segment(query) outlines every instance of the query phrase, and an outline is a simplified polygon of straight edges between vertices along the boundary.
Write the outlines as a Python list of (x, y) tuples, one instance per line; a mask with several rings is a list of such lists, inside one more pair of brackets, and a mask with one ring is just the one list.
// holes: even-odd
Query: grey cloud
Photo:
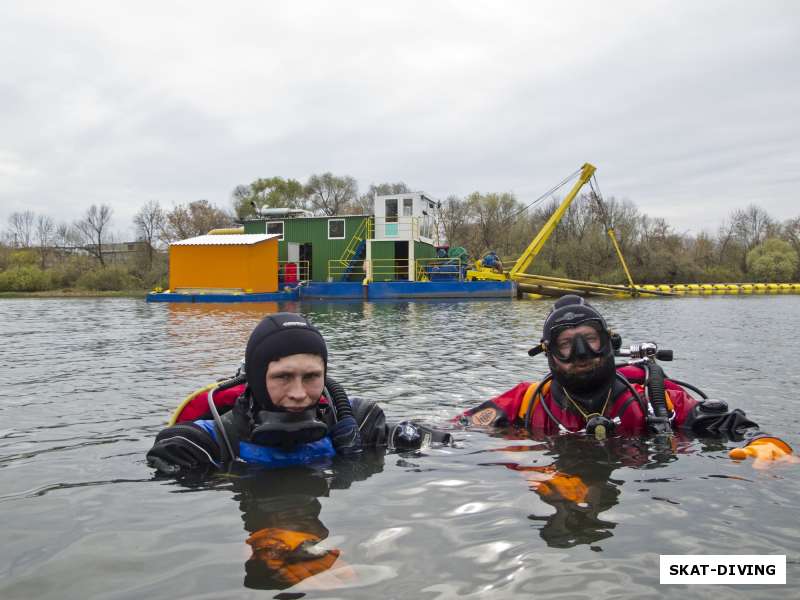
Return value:
[(671, 2), (661, 3), (403, 3), (238, 3), (234, 5), (167, 3), (124, 10), (113, 4), (89, 2), (65, 5), (28, 4), (9, 7), (0, 32), (0, 226), (11, 212), (29, 207), (59, 220), (75, 218), (92, 202), (108, 202), (115, 208), (114, 227), (126, 228), (142, 203), (155, 199), (166, 205), (201, 198), (226, 206), (233, 186), (264, 176), (280, 175), (303, 180), (313, 172), (330, 171), (354, 176), (365, 189), (371, 182), (403, 180), (440, 197), (477, 191), (514, 191), (522, 201), (530, 201), (586, 161), (595, 162), (604, 194), (630, 199), (651, 216), (664, 216), (680, 230), (713, 229), (732, 210), (756, 201), (780, 219), (798, 215), (793, 197), (797, 182), (800, 80), (795, 62), (800, 50), (800, 13), (793, 3), (748, 4)]

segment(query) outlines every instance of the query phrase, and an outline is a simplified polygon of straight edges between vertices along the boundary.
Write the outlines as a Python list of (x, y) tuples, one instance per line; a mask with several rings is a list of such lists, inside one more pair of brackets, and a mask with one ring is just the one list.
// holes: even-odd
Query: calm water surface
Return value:
[[(508, 440), (476, 431), (457, 432), (457, 447), (371, 457), (357, 464), (336, 464), (316, 472), (245, 473), (203, 481), (155, 479), (143, 456), (178, 401), (193, 389), (234, 372), (252, 327), (277, 305), (149, 305), (137, 299), (0, 300), (0, 511), (4, 541), (0, 546), (0, 598), (226, 598), (275, 597), (277, 584), (246, 570), (248, 533), (266, 526), (307, 529), (326, 539), (322, 545), (342, 551), (333, 569), (283, 592), (285, 598), (472, 598), (525, 596), (547, 598), (707, 598), (800, 597), (800, 465), (758, 471), (727, 459), (727, 445), (711, 440), (677, 439), (673, 448), (652, 441)], [(332, 375), (352, 393), (379, 400), (391, 419), (420, 418), (437, 423), (518, 383), (543, 376), (546, 362), (525, 354), (537, 339), (549, 302), (471, 301), (352, 304), (303, 303), (279, 306), (310, 315), (329, 339)], [(654, 340), (676, 352), (667, 372), (741, 408), (764, 428), (800, 448), (799, 422), (800, 296), (724, 297), (595, 302), (627, 343)], [(747, 586), (659, 586), (659, 554), (787, 554), (787, 586), (781, 589)], [(551, 466), (582, 477), (590, 489), (587, 503), (546, 502), (531, 490), (521, 468)]]

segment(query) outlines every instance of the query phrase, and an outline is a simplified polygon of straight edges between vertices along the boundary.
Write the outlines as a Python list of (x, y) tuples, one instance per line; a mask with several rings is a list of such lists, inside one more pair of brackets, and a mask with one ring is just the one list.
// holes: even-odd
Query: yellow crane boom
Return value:
[(590, 180), (596, 169), (593, 165), (586, 163), (581, 168), (580, 176), (562, 202), (558, 208), (539, 231), (533, 240), (518, 259), (508, 274), (509, 278), (516, 279), (518, 274), (524, 274), (545, 243), (557, 226), (564, 214), (583, 186)]
[(578, 179), (560, 204), (558, 208), (539, 231), (535, 237), (508, 272), (499, 273), (487, 268), (482, 268), (479, 260), (477, 269), (467, 271), (466, 280), (480, 279), (503, 280), (513, 279), (517, 280), (525, 276), (526, 271), (556, 227), (566, 211), (581, 189), (592, 177), (596, 169), (593, 165), (586, 163), (582, 166)]

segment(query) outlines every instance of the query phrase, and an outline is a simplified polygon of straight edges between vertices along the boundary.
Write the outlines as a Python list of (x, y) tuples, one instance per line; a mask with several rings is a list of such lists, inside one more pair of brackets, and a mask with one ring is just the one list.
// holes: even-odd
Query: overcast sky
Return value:
[(441, 199), (473, 192), (512, 192), (527, 203), (588, 161), (594, 163), (603, 195), (629, 199), (648, 215), (665, 217), (678, 231), (714, 231), (731, 211), (755, 202), (779, 220), (800, 215), (800, 2), (566, 2), (196, 2), (26, 2), (0, 4), (0, 229), (12, 212), (29, 209), (71, 222), (93, 203), (109, 203), (114, 209), (112, 229), (133, 237), (132, 217), (145, 202), (156, 199), (165, 207), (203, 198), (228, 208), (232, 189), (260, 177), (280, 176), (304, 181), (312, 174), (326, 171), (355, 177), (363, 191), (372, 183), (401, 181)]

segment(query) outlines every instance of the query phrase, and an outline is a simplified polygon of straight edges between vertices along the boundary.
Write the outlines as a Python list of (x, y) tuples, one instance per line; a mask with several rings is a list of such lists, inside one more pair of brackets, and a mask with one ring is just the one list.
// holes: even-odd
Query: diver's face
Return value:
[(602, 339), (596, 328), (590, 325), (579, 325), (579, 326), (563, 330), (557, 337), (553, 344), (552, 356), (560, 371), (568, 375), (588, 372), (599, 367), (603, 360), (603, 356), (595, 356), (577, 357), (570, 362), (560, 361), (559, 356), (569, 359), (572, 350), (573, 340), (577, 335), (582, 335), (587, 345), (595, 352), (601, 351)]
[(324, 386), (324, 362), (320, 356), (312, 354), (294, 354), (269, 363), (266, 375), (266, 381), (267, 393), (275, 406), (291, 412), (300, 412), (317, 403), (322, 394)]

